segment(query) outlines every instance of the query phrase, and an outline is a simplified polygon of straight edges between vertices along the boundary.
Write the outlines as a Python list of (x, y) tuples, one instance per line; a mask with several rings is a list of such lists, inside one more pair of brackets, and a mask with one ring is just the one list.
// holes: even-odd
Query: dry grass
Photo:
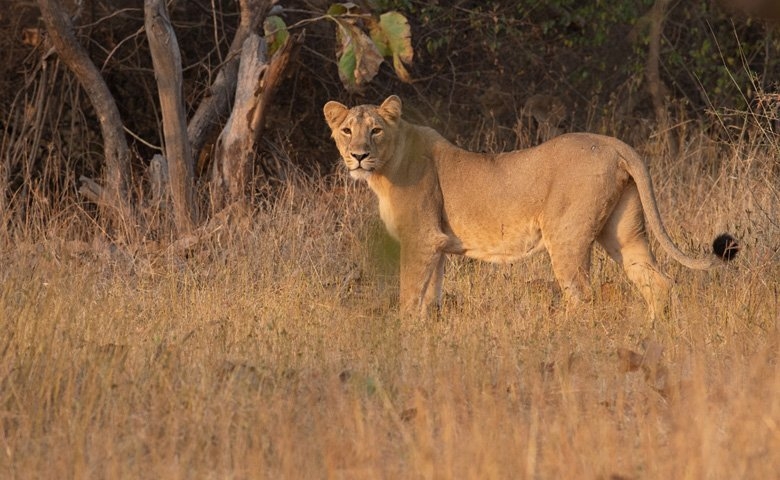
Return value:
[[(67, 242), (51, 240), (7, 249), (0, 262), (0, 471), (2, 478), (551, 478), (774, 478), (780, 470), (780, 371), (777, 364), (780, 224), (775, 149), (725, 148), (715, 157), (705, 141), (686, 142), (682, 161), (651, 164), (662, 208), (674, 238), (687, 250), (703, 248), (718, 231), (731, 229), (746, 246), (735, 265), (712, 272), (688, 272), (659, 253), (661, 263), (677, 279), (676, 300), (668, 319), (649, 325), (639, 296), (602, 252), (594, 254), (595, 304), (576, 313), (563, 313), (545, 256), (512, 266), (496, 266), (452, 258), (445, 281), (446, 303), (440, 315), (424, 322), (401, 319), (395, 313), (397, 289), (391, 244), (382, 237), (373, 199), (364, 186), (352, 184), (290, 186), (276, 203), (258, 210), (249, 227), (237, 226), (202, 245), (189, 258), (96, 250), (73, 254)], [(66, 227), (48, 236), (68, 238)]]

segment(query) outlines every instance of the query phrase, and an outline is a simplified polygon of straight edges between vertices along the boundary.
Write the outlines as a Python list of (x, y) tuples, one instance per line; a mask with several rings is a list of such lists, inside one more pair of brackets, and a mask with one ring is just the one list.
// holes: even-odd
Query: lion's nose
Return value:
[(369, 155), (369, 153), (352, 153), (353, 158), (359, 162), (368, 157)]

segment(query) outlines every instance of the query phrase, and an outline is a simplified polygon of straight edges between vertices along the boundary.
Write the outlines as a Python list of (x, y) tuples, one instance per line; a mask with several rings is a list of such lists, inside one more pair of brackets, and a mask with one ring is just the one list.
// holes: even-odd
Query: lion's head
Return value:
[(367, 179), (373, 172), (381, 170), (392, 156), (396, 140), (397, 129), (401, 114), (401, 99), (396, 96), (390, 96), (380, 106), (364, 105), (349, 109), (343, 104), (333, 101), (329, 102), (323, 107), (325, 118), (332, 131), (332, 136), (351, 176), (358, 179)]

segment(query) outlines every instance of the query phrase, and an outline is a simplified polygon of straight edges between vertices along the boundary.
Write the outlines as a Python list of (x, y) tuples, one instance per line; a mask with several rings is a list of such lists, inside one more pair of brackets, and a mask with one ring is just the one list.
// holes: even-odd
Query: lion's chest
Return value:
[(400, 240), (398, 225), (398, 216), (392, 204), (388, 199), (380, 197), (379, 200), (379, 214), (389, 234), (396, 240)]

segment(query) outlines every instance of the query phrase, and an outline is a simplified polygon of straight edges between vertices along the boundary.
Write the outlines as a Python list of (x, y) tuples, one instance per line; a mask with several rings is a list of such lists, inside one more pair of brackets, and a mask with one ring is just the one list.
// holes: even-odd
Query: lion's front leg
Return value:
[(415, 316), (423, 316), (431, 302), (440, 302), (444, 255), (440, 250), (406, 248), (402, 245), (401, 251), (400, 300), (402, 313)]
[(433, 305), (440, 308), (442, 301), (442, 287), (446, 254), (441, 253), (430, 280), (423, 301), (425, 305)]

